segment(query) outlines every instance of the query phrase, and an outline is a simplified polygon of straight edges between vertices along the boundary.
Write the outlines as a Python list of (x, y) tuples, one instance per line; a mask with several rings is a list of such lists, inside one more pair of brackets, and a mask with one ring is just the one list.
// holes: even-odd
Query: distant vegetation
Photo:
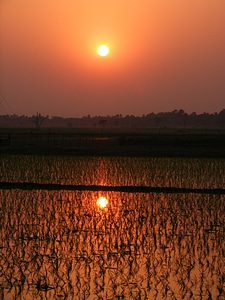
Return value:
[(225, 129), (225, 108), (218, 113), (211, 114), (207, 113), (198, 114), (194, 112), (188, 115), (184, 110), (180, 109), (181, 110), (175, 110), (171, 112), (150, 113), (145, 115), (139, 116), (129, 115), (123, 116), (119, 114), (112, 116), (90, 116), (90, 115), (79, 118), (65, 118), (57, 116), (43, 116), (39, 114), (32, 116), (4, 115), (0, 115), (0, 128), (59, 128), (124, 128), (137, 129), (135, 128), (150, 129), (169, 129), (173, 128), (182, 129)]

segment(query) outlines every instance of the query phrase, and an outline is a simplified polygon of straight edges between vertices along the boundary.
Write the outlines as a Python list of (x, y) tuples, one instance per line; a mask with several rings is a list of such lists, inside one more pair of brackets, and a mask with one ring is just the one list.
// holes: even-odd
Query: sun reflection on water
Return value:
[(69, 300), (78, 299), (153, 299), (157, 300), (186, 299), (193, 299), (194, 295), (200, 295), (195, 299), (224, 299), (225, 232), (223, 220), (225, 219), (224, 200), (223, 195), (213, 195), (176, 193), (172, 194), (86, 191), (16, 190), (0, 190), (0, 205), (3, 209), (0, 240), (0, 299), (46, 300), (65, 299)]
[(96, 203), (99, 208), (106, 208), (108, 204), (108, 199), (102, 196), (98, 198)]

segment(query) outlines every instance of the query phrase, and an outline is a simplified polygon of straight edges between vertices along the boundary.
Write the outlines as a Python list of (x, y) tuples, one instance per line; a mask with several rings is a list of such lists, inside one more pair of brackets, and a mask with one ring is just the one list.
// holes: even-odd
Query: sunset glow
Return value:
[(109, 52), (109, 48), (105, 45), (102, 45), (98, 47), (97, 52), (99, 56), (107, 56)]
[[(224, 108), (225, 48), (225, 0), (191, 0), (187, 1), (175, 0), (144, 0), (140, 2), (136, 0), (112, 1), (99, 0), (91, 1), (75, 0), (56, 1), (22, 0), (0, 0), (0, 36), (1, 42), (0, 61), (1, 65), (0, 80), (0, 91), (16, 115), (34, 115), (37, 111), (43, 115), (69, 117), (97, 116), (130, 115), (140, 116), (155, 112), (171, 111), (182, 108), (186, 113), (198, 112), (218, 112)], [(0, 114), (11, 114), (11, 111), (5, 111), (0, 107)]]

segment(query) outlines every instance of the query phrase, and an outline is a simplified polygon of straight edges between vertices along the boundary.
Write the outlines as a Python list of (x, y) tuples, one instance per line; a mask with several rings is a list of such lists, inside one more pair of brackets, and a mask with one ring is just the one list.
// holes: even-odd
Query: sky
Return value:
[[(117, 114), (141, 116), (153, 112), (165, 112), (181, 109), (188, 113), (218, 112), (225, 108), (225, 0), (62, 0), (0, 0), (0, 114), (34, 115), (38, 112), (42, 115), (69, 117), (96, 116), (113, 116)], [(102, 44), (107, 45), (110, 53), (104, 57), (97, 55), (97, 47)]]

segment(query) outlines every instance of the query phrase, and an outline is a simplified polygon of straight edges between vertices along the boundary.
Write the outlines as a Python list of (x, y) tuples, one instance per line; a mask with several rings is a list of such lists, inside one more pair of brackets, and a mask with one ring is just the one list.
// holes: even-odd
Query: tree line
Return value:
[(75, 117), (65, 118), (58, 116), (44, 116), (39, 113), (32, 116), (20, 115), (0, 115), (0, 128), (33, 128), (37, 129), (44, 128), (107, 128), (125, 128), (136, 129), (140, 128), (147, 129), (175, 129), (173, 128), (182, 129), (225, 129), (225, 109), (223, 109), (218, 113), (205, 113), (198, 114), (194, 112), (190, 114), (181, 109), (179, 110), (174, 110), (170, 112), (165, 112), (144, 114), (141, 116), (128, 115), (124, 116), (121, 113), (113, 116), (92, 116), (88, 115), (79, 118)]

